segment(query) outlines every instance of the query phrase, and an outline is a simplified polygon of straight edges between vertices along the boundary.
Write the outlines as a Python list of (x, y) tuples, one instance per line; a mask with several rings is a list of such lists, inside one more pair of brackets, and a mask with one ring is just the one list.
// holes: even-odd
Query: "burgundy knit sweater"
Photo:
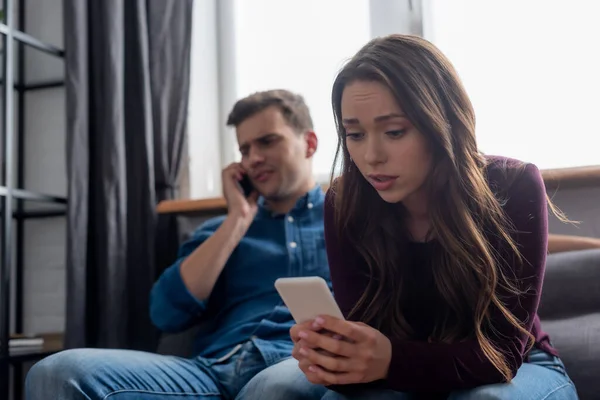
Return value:
[[(381, 383), (389, 389), (404, 392), (429, 392), (446, 393), (504, 381), (503, 377), (486, 357), (475, 338), (451, 344), (439, 343), (429, 343), (426, 338), (432, 326), (431, 316), (435, 311), (440, 297), (430, 295), (429, 288), (433, 288), (431, 270), (436, 266), (429, 262), (436, 251), (442, 250), (434, 241), (427, 243), (409, 243), (407, 261), (398, 267), (405, 268), (413, 290), (402, 307), (404, 314), (416, 333), (411, 340), (390, 337), (392, 345), (392, 357), (387, 380)], [(506, 177), (506, 168), (518, 168), (518, 161), (499, 157), (490, 157), (486, 173), (489, 185), (504, 192), (507, 199), (503, 208), (517, 230), (513, 237), (519, 247), (524, 261), (522, 266), (514, 271), (517, 275), (517, 286), (527, 294), (517, 296), (507, 293), (499, 293), (509, 309), (535, 337), (535, 346), (557, 356), (556, 350), (551, 347), (548, 336), (542, 331), (537, 313), (543, 281), (547, 248), (547, 206), (545, 188), (540, 172), (534, 165), (528, 164), (516, 179), (509, 184)], [(330, 190), (327, 194), (324, 214), (326, 247), (335, 297), (346, 318), (366, 288), (368, 269), (366, 263), (346, 237), (338, 237), (334, 222), (334, 191)], [(497, 309), (492, 309), (491, 315), (498, 334), (494, 336), (494, 345), (505, 354), (514, 375), (526, 358), (528, 337), (515, 329)]]

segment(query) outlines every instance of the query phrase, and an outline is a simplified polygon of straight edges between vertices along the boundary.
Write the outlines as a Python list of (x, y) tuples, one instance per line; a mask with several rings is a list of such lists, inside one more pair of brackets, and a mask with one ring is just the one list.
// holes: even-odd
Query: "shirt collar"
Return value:
[[(315, 206), (323, 199), (324, 195), (321, 185), (317, 184), (309, 191), (304, 195), (299, 198), (295, 205), (290, 212), (291, 213), (312, 209)], [(276, 217), (282, 215), (273, 212), (268, 209), (265, 199), (261, 196), (258, 200), (259, 212), (262, 216)]]

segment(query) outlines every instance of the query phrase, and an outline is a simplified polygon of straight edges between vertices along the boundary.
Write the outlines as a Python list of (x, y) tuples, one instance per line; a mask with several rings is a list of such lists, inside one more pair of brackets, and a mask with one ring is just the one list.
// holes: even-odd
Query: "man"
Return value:
[[(215, 329), (197, 335), (195, 346), (196, 358), (188, 359), (125, 350), (89, 349), (67, 350), (42, 360), (31, 369), (26, 381), (26, 398), (31, 400), (46, 399), (107, 399), (134, 398), (171, 399), (176, 397), (233, 399), (248, 380), (263, 369), (291, 355), (292, 345), (289, 333), (293, 320), (288, 310), (284, 307), (274, 287), (274, 281), (280, 277), (317, 275), (329, 280), (323, 236), (323, 208), (324, 194), (313, 178), (312, 159), (318, 144), (309, 111), (301, 96), (283, 90), (274, 90), (254, 94), (237, 102), (228, 118), (228, 125), (235, 126), (242, 160), (225, 168), (222, 174), (224, 195), (228, 205), (228, 215), (205, 222), (181, 248), (178, 260), (161, 275), (151, 292), (151, 319), (161, 331), (179, 332), (199, 323), (211, 322)], [(245, 173), (256, 190), (246, 198), (242, 193), (239, 183)]]

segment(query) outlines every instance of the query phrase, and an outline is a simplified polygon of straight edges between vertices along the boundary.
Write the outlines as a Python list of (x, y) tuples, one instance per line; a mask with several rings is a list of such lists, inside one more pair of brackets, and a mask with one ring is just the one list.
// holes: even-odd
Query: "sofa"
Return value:
[(600, 249), (591, 249), (552, 254), (548, 258), (541, 302), (538, 312), (542, 321), (542, 328), (548, 333), (555, 348), (557, 348), (569, 374), (576, 386), (581, 400), (600, 398)]
[[(539, 312), (543, 329), (550, 335), (553, 345), (557, 348), (571, 378), (575, 383), (581, 400), (600, 399), (600, 249), (592, 249), (553, 254), (548, 256), (542, 296)], [(158, 353), (190, 357), (193, 339), (200, 330), (210, 330), (211, 326), (198, 326), (179, 334), (163, 335), (158, 349)]]

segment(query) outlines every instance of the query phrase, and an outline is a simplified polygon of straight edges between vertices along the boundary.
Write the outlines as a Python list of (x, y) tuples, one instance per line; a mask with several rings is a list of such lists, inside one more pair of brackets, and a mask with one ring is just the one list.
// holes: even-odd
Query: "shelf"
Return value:
[(44, 338), (44, 343), (42, 347), (27, 349), (20, 349), (17, 351), (9, 351), (8, 357), (0, 357), (0, 362), (7, 362), (11, 364), (16, 364), (29, 361), (34, 361), (39, 360), (45, 357), (63, 350), (64, 348), (63, 344), (64, 338), (62, 333), (51, 333), (49, 334), (41, 334), (38, 336)]
[[(18, 212), (17, 210), (12, 213), (13, 218), (18, 220), (37, 219), (54, 218), (59, 217), (63, 217), (67, 215), (67, 209), (63, 209), (61, 210), (34, 210)], [(0, 207), (0, 215), (3, 215), (3, 208)]]
[[(49, 203), (63, 204), (67, 204), (67, 199), (64, 197), (49, 195), (38, 193), (20, 189), (12, 189), (12, 197), (15, 199), (28, 200)], [(6, 197), (9, 191), (6, 187), (0, 185), (0, 197)]]
[(33, 211), (13, 212), (13, 218), (18, 219), (31, 219), (36, 218), (34, 219), (50, 218), (61, 217), (66, 216), (67, 212), (66, 210), (37, 210)]
[[(12, 399), (22, 399), (23, 393), (24, 363), (40, 360), (63, 349), (62, 334), (45, 334), (44, 344), (40, 347), (18, 348), (6, 345), (12, 329), (17, 334), (23, 332), (23, 318), (25, 234), (29, 223), (35, 224), (32, 219), (62, 217), (67, 216), (67, 200), (64, 196), (35, 192), (35, 185), (30, 188), (26, 186), (25, 163), (26, 156), (25, 129), (27, 122), (25, 94), (29, 91), (60, 88), (65, 86), (64, 64), (65, 50), (40, 40), (27, 32), (25, 0), (0, 0), (5, 15), (0, 22), (0, 36), (4, 34), (4, 48), (0, 50), (0, 61), (3, 66), (0, 76), (0, 86), (3, 86), (4, 100), (0, 107), (5, 118), (0, 127), (0, 143), (4, 144), (3, 177), (8, 181), (0, 182), (7, 186), (0, 186), (0, 204), (7, 208), (0, 208), (1, 223), (0, 251), (6, 251), (0, 257), (0, 344), (0, 375), (0, 399), (8, 399), (12, 389)], [(48, 148), (51, 136), (47, 135), (39, 146), (47, 151), (56, 151), (57, 147)], [(28, 71), (26, 64), (44, 65), (44, 69)], [(47, 172), (53, 172), (52, 165), (37, 167)], [(39, 123), (35, 128), (48, 132), (48, 126)], [(37, 10), (43, 15), (52, 8), (44, 2), (49, 8)], [(11, 295), (13, 278), (14, 282), (14, 299)], [(11, 330), (11, 322), (14, 314), (14, 326)], [(52, 187), (44, 190), (56, 190)]]
[(22, 85), (15, 85), (15, 89), (24, 91), (37, 90), (49, 89), (53, 88), (64, 87), (66, 83), (62, 80), (58, 80), (54, 81), (40, 82), (33, 83), (29, 83)]
[[(51, 350), (41, 349), (36, 349), (26, 352), (20, 352), (17, 354), (10, 354), (8, 357), (8, 361), (10, 364), (14, 364), (31, 361), (35, 361), (40, 360), (48, 356), (56, 353), (62, 350), (60, 349)], [(0, 363), (7, 360), (4, 358), (0, 358)]]
[[(54, 55), (58, 57), (64, 58), (64, 50), (58, 48), (54, 46), (43, 42), (30, 35), (18, 30), (12, 29), (12, 36), (15, 40), (19, 41), (44, 52)], [(0, 22), (0, 33), (8, 35), (11, 30), (6, 24)]]
[[(62, 80), (52, 80), (44, 82), (36, 82), (25, 84), (21, 84), (15, 83), (13, 86), (14, 90), (21, 91), (25, 91), (40, 90), (64, 87), (66, 83)], [(0, 87), (4, 85), (4, 81), (0, 79)]]

